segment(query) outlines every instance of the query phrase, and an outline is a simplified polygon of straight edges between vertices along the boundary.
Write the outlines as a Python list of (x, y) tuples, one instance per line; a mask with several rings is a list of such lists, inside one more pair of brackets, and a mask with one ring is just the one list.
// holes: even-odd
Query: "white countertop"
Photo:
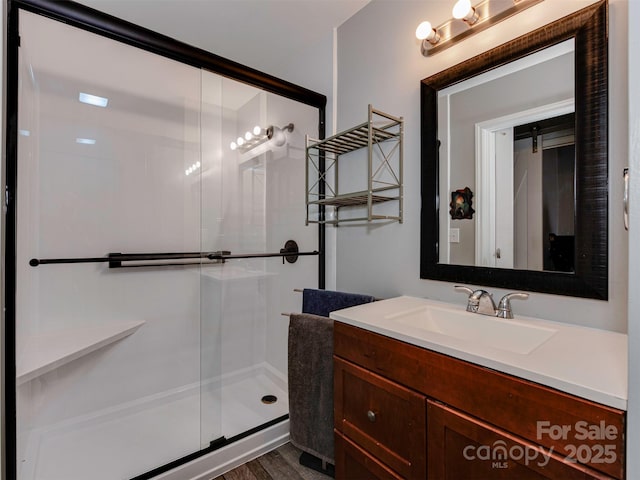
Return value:
[(428, 305), (438, 305), (464, 312), (465, 306), (444, 303), (421, 298), (403, 296), (331, 312), (330, 317), (336, 320), (418, 346), (535, 382), (596, 402), (623, 410), (627, 410), (627, 356), (628, 342), (625, 334), (516, 315), (515, 321), (557, 330), (553, 336), (529, 353), (521, 354), (495, 348), (476, 342), (467, 341), (389, 320), (401, 311)]

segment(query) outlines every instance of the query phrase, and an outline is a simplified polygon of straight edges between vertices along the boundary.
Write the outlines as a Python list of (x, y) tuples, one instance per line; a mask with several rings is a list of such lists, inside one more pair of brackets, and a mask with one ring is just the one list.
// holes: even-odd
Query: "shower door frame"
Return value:
[[(7, 480), (17, 480), (16, 367), (15, 323), (16, 319), (16, 264), (17, 192), (18, 88), (19, 84), (18, 53), (20, 42), (18, 25), (20, 10), (31, 12), (176, 61), (238, 81), (318, 109), (318, 139), (324, 139), (326, 132), (326, 96), (196, 47), (181, 42), (148, 29), (71, 1), (41, 0), (7, 0), (5, 111), (6, 164), (3, 165), (5, 182), (4, 251), (4, 307), (5, 329), (2, 338), (5, 355), (3, 361), (3, 417), (1, 477)], [(318, 226), (318, 288), (325, 289), (325, 225), (321, 222)], [(149, 478), (193, 460), (214, 450), (215, 446), (195, 452), (136, 478)], [(324, 194), (324, 158), (320, 158), (320, 192)], [(322, 221), (326, 213), (322, 205), (319, 214)]]

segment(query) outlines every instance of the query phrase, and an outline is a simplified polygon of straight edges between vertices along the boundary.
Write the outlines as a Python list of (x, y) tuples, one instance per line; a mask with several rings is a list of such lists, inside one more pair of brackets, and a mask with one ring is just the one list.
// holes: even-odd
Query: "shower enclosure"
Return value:
[[(6, 263), (8, 347), (8, 367), (15, 367), (15, 404), (15, 425), (8, 424), (15, 437), (14, 475), (21, 480), (148, 479), (183, 462), (224, 447), (263, 428), (287, 421), (287, 320), (280, 312), (300, 311), (300, 300), (293, 288), (322, 286), (319, 227), (304, 227), (304, 134), (318, 132), (324, 98), (316, 94), (304, 100), (305, 91), (241, 68), (237, 74), (198, 67), (197, 58), (214, 58), (175, 43), (192, 55), (189, 63), (100, 34), (43, 15), (29, 2), (12, 2), (11, 34), (19, 33), (19, 46), (14, 49), (17, 126), (9, 128), (8, 186), (11, 197), (7, 219)], [(100, 15), (83, 7), (78, 10), (86, 18)]]

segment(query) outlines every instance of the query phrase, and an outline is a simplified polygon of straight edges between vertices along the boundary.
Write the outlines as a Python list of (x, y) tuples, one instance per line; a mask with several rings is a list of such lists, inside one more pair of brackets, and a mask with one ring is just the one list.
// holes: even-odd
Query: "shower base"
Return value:
[[(223, 378), (221, 391), (201, 395), (201, 384), (192, 385), (100, 412), (87, 417), (77, 418), (50, 427), (32, 431), (25, 458), (20, 464), (19, 480), (125, 480), (141, 474), (207, 447), (209, 442), (222, 436), (229, 438), (233, 437), (288, 413), (288, 398), (284, 380), (265, 363)], [(269, 404), (261, 402), (263, 395), (275, 395), (279, 401)], [(210, 421), (219, 425), (201, 425), (201, 417), (204, 422)]]

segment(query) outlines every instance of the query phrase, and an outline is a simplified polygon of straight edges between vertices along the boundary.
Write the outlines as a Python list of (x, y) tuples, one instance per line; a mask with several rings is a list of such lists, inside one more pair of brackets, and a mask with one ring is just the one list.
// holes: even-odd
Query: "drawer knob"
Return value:
[(370, 422), (375, 422), (376, 420), (376, 413), (370, 410), (367, 413), (367, 417)]

